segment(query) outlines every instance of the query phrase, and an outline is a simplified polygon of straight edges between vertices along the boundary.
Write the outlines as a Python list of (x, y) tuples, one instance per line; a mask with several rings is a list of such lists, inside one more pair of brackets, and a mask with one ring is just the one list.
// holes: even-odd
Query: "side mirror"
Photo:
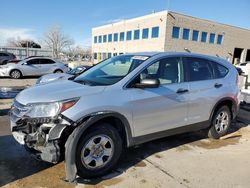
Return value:
[(140, 89), (147, 88), (158, 88), (160, 84), (160, 81), (157, 79), (142, 79), (140, 83), (136, 83), (135, 86), (137, 88), (142, 88)]

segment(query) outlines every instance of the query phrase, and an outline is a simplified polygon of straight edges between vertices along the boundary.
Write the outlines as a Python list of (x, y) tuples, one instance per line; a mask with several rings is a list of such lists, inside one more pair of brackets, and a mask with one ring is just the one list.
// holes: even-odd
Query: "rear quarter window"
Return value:
[(220, 78), (224, 78), (228, 73), (229, 72), (228, 68), (227, 68), (224, 66), (218, 63), (214, 62), (211, 63), (214, 65), (215, 78), (217, 79)]

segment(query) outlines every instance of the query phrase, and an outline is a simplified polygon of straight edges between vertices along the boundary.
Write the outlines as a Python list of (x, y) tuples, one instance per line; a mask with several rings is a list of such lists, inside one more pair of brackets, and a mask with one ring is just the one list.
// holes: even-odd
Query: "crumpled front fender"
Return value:
[(131, 131), (129, 124), (125, 117), (120, 114), (112, 112), (107, 111), (105, 112), (99, 112), (92, 114), (84, 119), (74, 130), (68, 138), (67, 141), (65, 145), (65, 166), (66, 176), (65, 181), (71, 182), (75, 182), (77, 174), (77, 170), (75, 162), (75, 155), (77, 147), (77, 145), (81, 137), (86, 129), (98, 121), (102, 119), (110, 116), (120, 118), (123, 123), (125, 127), (126, 131), (127, 143), (127, 147), (133, 146), (134, 144), (133, 143)]

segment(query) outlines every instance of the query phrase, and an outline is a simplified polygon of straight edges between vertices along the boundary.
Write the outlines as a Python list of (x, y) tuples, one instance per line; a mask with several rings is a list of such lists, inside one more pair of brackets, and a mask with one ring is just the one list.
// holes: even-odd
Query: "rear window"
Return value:
[(223, 78), (227, 75), (229, 71), (226, 67), (215, 62), (212, 62), (214, 66), (215, 72), (215, 78), (219, 79), (217, 78)]

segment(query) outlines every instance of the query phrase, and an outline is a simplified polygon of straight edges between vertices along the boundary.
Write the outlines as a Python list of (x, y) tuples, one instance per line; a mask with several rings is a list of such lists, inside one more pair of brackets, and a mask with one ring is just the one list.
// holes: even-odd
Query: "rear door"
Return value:
[(216, 76), (215, 68), (211, 61), (202, 58), (190, 57), (185, 57), (184, 60), (185, 66), (187, 70), (189, 87), (189, 93), (188, 116), (188, 120), (189, 124), (199, 123), (205, 121), (209, 120), (210, 115), (213, 108), (218, 99), (222, 97), (225, 87), (224, 82), (223, 84), (223, 79), (217, 79)]
[(56, 68), (56, 66), (55, 68), (56, 64), (53, 60), (46, 58), (42, 58), (39, 60), (40, 64), (41, 75), (46, 74), (53, 73)]

